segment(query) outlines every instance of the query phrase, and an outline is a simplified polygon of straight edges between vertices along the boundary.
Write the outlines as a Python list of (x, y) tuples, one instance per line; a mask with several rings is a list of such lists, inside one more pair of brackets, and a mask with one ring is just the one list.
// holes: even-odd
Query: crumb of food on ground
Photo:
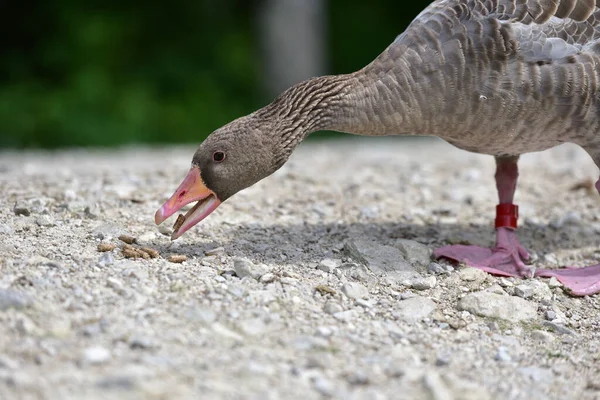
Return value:
[(137, 259), (138, 258), (142, 258), (146, 260), (153, 258), (157, 258), (161, 255), (157, 250), (150, 248), (146, 247), (138, 248), (132, 245), (128, 244), (124, 244), (122, 247), (122, 253), (124, 257), (129, 258)]
[(161, 255), (160, 254), (157, 250), (151, 248), (145, 247), (143, 247), (137, 250), (147, 254), (151, 258), (157, 258)]
[(182, 255), (173, 254), (168, 257), (168, 261), (174, 263), (182, 263), (186, 261), (188, 256)]
[(590, 193), (594, 193), (595, 191), (595, 181), (589, 178), (578, 182), (571, 186), (570, 191), (575, 191), (584, 190)]
[(115, 249), (116, 247), (114, 244), (110, 243), (100, 243), (99, 245), (98, 243), (97, 250), (100, 252), (109, 252)]
[(322, 295), (330, 294), (331, 295), (335, 295), (337, 292), (332, 288), (326, 285), (319, 285), (314, 289), (317, 291)]
[(185, 217), (183, 214), (179, 214), (177, 219), (173, 226), (173, 230), (176, 231), (178, 231), (185, 221)]
[(128, 235), (121, 235), (117, 238), (121, 241), (125, 243), (130, 245), (136, 242), (136, 238)]
[(124, 257), (129, 258), (135, 259), (140, 258), (142, 257), (140, 253), (136, 249), (131, 246), (127, 245), (124, 245), (122, 249), (122, 253)]

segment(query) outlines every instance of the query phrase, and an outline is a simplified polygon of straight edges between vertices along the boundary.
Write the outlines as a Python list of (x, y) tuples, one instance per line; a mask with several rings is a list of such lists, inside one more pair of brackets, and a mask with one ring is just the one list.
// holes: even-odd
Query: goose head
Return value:
[(156, 225), (161, 223), (190, 203), (197, 202), (185, 215), (185, 220), (172, 234), (173, 240), (178, 238), (209, 215), (223, 202), (238, 192), (269, 176), (283, 165), (289, 155), (278, 138), (280, 128), (262, 116), (254, 114), (238, 119), (213, 132), (199, 147), (193, 157), (191, 167), (187, 175), (174, 193), (155, 214)]
[(331, 129), (340, 130), (340, 123), (346, 121), (345, 115), (342, 111), (347, 105), (348, 94), (355, 83), (352, 75), (339, 75), (314, 78), (300, 83), (287, 90), (265, 107), (247, 116), (238, 119), (213, 132), (199, 147), (193, 158), (191, 168), (177, 190), (155, 214), (155, 221), (158, 225), (189, 203), (196, 202), (192, 209), (188, 211), (182, 224), (177, 224), (171, 239), (176, 239), (209, 215), (223, 202), (238, 192), (252, 185), (275, 172), (286, 162), (296, 146), (311, 133), (318, 130)]

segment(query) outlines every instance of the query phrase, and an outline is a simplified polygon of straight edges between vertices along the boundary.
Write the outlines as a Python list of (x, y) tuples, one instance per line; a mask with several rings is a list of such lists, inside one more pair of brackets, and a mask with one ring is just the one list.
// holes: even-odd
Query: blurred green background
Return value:
[[(260, 16), (265, 10), (289, 2), (299, 2), (313, 8), (323, 29), (318, 36), (324, 54), (319, 73), (346, 73), (361, 68), (380, 53), (430, 1), (424, 0), (409, 2), (394, 0), (367, 1), (363, 0), (175, 0), (168, 1), (66, 0), (0, 0), (0, 147), (17, 147), (109, 146), (136, 143), (162, 143), (199, 142), (214, 129), (269, 102), (275, 93), (268, 87), (270, 77), (265, 75), (265, 56), (261, 42), (268, 42), (269, 34), (277, 43), (277, 31), (262, 29), (266, 19)], [(301, 29), (285, 20), (284, 16), (278, 27), (292, 26), (300, 30), (291, 35), (303, 36)], [(295, 46), (287, 42), (276, 44), (289, 50)]]

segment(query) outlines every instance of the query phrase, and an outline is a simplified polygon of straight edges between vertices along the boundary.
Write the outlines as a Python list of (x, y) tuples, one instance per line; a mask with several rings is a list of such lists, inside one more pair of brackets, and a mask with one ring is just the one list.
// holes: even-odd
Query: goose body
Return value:
[(490, 1), (468, 0), (447, 0), (435, 2), (422, 12), (404, 32), (373, 62), (354, 75), (360, 89), (353, 95), (362, 100), (361, 106), (350, 105), (348, 125), (340, 128), (368, 135), (407, 134), (436, 135), (463, 149), (491, 155), (514, 155), (544, 150), (565, 142), (573, 142), (596, 154), (600, 147), (599, 89), (600, 79), (600, 11), (592, 1), (561, 0), (531, 1), (504, 0)]
[[(517, 162), (520, 154), (547, 149), (566, 142), (576, 143), (585, 149), (600, 167), (600, 0), (438, 0), (429, 5), (392, 44), (370, 64), (355, 73), (314, 78), (293, 86), (264, 108), (230, 123), (212, 133), (201, 145), (194, 156), (191, 171), (175, 193), (155, 215), (159, 224), (189, 202), (199, 201), (173, 235), (174, 240), (212, 212), (221, 202), (272, 173), (284, 164), (296, 146), (310, 133), (325, 129), (370, 136), (391, 135), (436, 135), (461, 149), (495, 156), (497, 161), (496, 179), (500, 203), (497, 208), (495, 248), (485, 249), (468, 246), (449, 246), (436, 251), (436, 256), (454, 259), (499, 275), (525, 275), (531, 273), (523, 261), (529, 257), (516, 238), (518, 208), (512, 204), (518, 175)], [(578, 295), (600, 292), (600, 264), (575, 272), (537, 271), (540, 276), (557, 276)]]

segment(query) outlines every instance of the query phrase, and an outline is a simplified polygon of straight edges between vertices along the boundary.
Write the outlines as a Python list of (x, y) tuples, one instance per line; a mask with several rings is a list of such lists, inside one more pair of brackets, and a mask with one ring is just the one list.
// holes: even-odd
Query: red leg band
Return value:
[(496, 208), (496, 212), (495, 227), (498, 228), (506, 227), (508, 228), (517, 229), (518, 211), (518, 206), (513, 204), (499, 204)]

